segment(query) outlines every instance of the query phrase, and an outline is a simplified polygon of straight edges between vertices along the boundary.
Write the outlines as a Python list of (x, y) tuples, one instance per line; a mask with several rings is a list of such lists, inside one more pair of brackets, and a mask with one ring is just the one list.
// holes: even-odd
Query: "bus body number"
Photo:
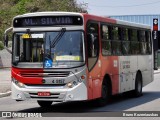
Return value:
[(53, 80), (52, 83), (57, 84), (64, 84), (64, 81), (66, 80), (62, 79), (56, 79), (58, 80)]

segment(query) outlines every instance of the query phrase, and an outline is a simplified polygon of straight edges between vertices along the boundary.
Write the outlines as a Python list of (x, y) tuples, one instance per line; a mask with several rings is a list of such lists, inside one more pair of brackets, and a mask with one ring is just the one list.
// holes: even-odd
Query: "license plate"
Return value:
[(50, 96), (50, 92), (38, 92), (38, 96)]

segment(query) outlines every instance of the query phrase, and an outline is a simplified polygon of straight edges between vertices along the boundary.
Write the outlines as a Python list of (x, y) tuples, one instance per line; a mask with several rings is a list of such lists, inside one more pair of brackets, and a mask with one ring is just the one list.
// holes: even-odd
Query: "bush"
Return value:
[(0, 50), (3, 50), (4, 48), (4, 46), (2, 42), (0, 42)]

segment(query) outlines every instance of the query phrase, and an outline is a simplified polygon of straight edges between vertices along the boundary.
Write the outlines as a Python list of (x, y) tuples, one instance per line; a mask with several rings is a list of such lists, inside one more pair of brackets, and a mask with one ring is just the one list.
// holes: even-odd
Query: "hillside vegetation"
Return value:
[(86, 6), (84, 4), (78, 5), (76, 2), (76, 0), (0, 0), (1, 1), (0, 8), (0, 41), (2, 40), (3, 36), (4, 30), (11, 26), (13, 17), (17, 15), (18, 15), (30, 12), (50, 11), (62, 11), (83, 12), (87, 12), (86, 10)]

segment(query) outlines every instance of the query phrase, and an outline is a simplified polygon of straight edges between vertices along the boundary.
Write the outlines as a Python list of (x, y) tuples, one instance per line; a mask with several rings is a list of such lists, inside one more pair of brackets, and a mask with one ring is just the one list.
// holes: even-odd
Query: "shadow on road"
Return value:
[(142, 97), (136, 98), (127, 97), (122, 95), (119, 95), (113, 96), (112, 101), (107, 105), (102, 107), (98, 107), (96, 106), (96, 102), (92, 101), (88, 102), (74, 102), (59, 104), (53, 105), (49, 108), (44, 109), (44, 108), (39, 107), (26, 109), (19, 111), (16, 112), (28, 112), (48, 113), (55, 113), (53, 114), (62, 113), (86, 113), (103, 112), (121, 111), (122, 111), (138, 106), (155, 100), (159, 98), (160, 98), (160, 92), (144, 92)]
[[(113, 96), (112, 102), (109, 104), (103, 107), (99, 108), (93, 111), (105, 112), (103, 111), (122, 111), (133, 108), (134, 107), (135, 107), (145, 104), (149, 102), (151, 102), (155, 100), (160, 98), (160, 92), (158, 92), (154, 91), (156, 92), (151, 91), (153, 92), (143, 92), (143, 96), (136, 98), (124, 96), (116, 95), (118, 96)], [(142, 110), (145, 111), (145, 110), (146, 109)], [(146, 111), (148, 111), (147, 109)]]
[(59, 113), (57, 112), (64, 113), (81, 113), (88, 112), (95, 108), (95, 106), (94, 106), (92, 101), (88, 102), (82, 101), (84, 102), (80, 101), (82, 102), (71, 102), (63, 103), (55, 104), (54, 106), (54, 103), (51, 107), (47, 108), (43, 108), (39, 107), (27, 109), (25, 109), (17, 112), (38, 112), (45, 113), (52, 112)]

